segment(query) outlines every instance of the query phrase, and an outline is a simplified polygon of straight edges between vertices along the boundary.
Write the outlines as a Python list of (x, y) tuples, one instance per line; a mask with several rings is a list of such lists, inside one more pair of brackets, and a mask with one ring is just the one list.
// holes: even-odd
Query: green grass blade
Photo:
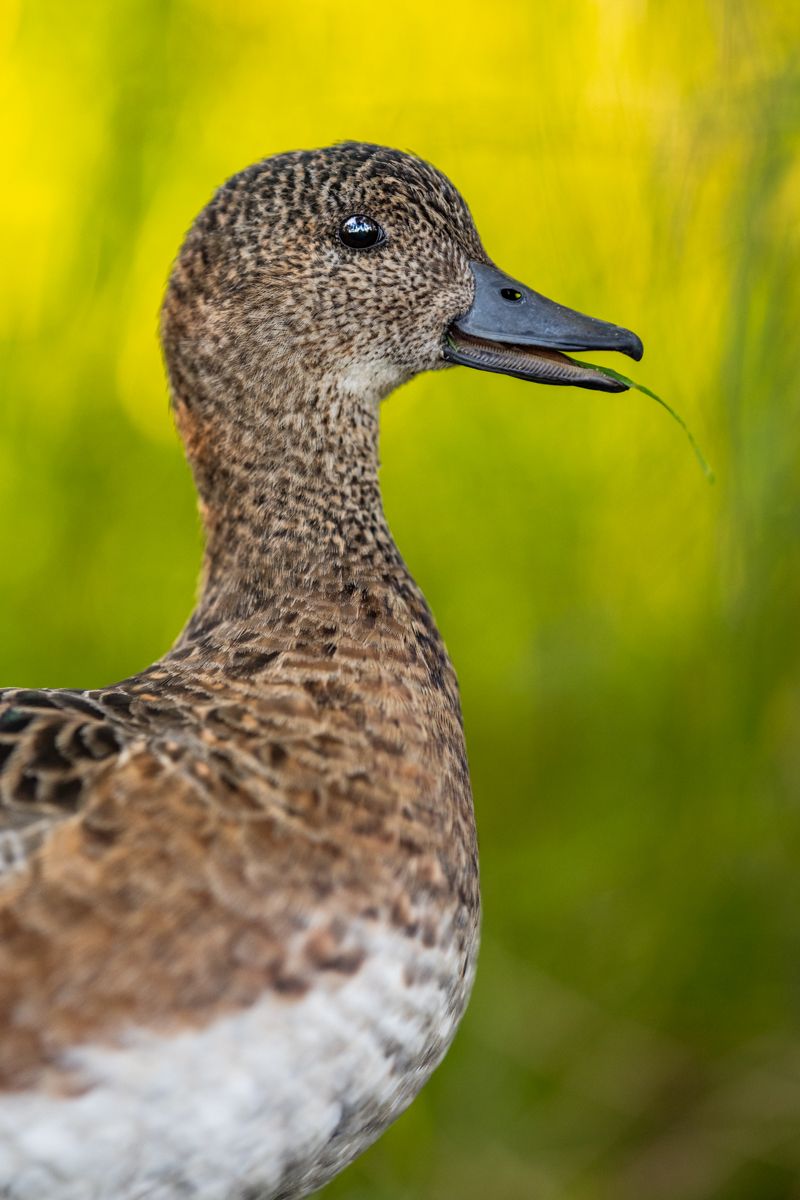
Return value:
[(711, 485), (715, 482), (715, 475), (684, 419), (662, 398), (649, 388), (634, 381), (613, 369), (595, 364), (573, 359), (578, 364), (599, 372), (624, 384), (629, 388), (635, 389), (652, 398), (668, 412), (684, 431), (694, 452), (697, 460), (706, 478)]

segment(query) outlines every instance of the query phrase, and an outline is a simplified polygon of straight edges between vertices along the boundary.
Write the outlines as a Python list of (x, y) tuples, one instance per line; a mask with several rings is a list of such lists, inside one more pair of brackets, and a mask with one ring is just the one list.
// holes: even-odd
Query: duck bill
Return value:
[(488, 263), (473, 261), (470, 266), (475, 282), (474, 298), (470, 309), (449, 326), (445, 337), (444, 358), (452, 363), (541, 383), (576, 386), (612, 392), (627, 390), (624, 383), (569, 358), (565, 351), (618, 351), (638, 361), (643, 355), (643, 343), (632, 331), (583, 314), (551, 301)]

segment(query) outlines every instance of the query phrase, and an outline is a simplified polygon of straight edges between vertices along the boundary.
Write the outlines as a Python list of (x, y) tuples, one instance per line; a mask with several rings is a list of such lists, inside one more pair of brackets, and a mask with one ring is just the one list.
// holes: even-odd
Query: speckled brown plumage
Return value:
[(564, 356), (563, 349), (616, 349), (639, 359), (643, 346), (635, 333), (563, 308), (500, 271), (487, 259), (463, 199), (445, 177), (418, 158), (377, 146), (349, 143), (269, 158), (229, 180), (199, 215), (174, 266), (163, 308), (162, 337), (175, 414), (197, 485), (206, 543), (199, 602), (172, 650), (141, 674), (95, 692), (10, 690), (0, 693), (0, 1196), (8, 1200), (295, 1200), (318, 1188), (363, 1150), (411, 1101), (447, 1050), (469, 997), (477, 953), (479, 905), (476, 839), (456, 680), (429, 609), (401, 559), (384, 519), (378, 482), (378, 408), (388, 393), (419, 372), (455, 363), (540, 381), (617, 391), (625, 385)]
[[(485, 257), (465, 204), (444, 176), (414, 157), (372, 146), (345, 144), (327, 150), (281, 155), (250, 168), (222, 187), (191, 229), (172, 274), (163, 310), (163, 341), (176, 415), (200, 496), (207, 543), (199, 604), (173, 649), (152, 667), (114, 686), (87, 692), (5, 690), (0, 701), (0, 786), (4, 880), (0, 904), (0, 1082), (5, 1089), (81, 1097), (94, 1082), (70, 1052), (81, 1045), (115, 1047), (135, 1028), (165, 1034), (204, 1026), (273, 992), (290, 1006), (319, 986), (334, 991), (364, 969), (369, 926), (394, 930), (422, 953), (438, 949), (449, 966), (438, 984), (455, 1021), (463, 1010), (473, 969), (479, 913), (476, 842), (456, 680), (428, 607), (402, 561), (383, 517), (377, 474), (378, 403), (389, 391), (421, 370), (442, 366), (442, 330), (472, 299), (468, 259)], [(336, 239), (338, 224), (351, 212), (374, 214), (390, 235), (379, 252), (355, 252)], [(294, 1165), (281, 1184), (283, 1195), (302, 1195), (310, 1180)], [(162, 1181), (144, 1196), (184, 1195)], [(413, 954), (404, 971), (409, 988), (416, 982)], [(431, 1038), (430, 1063), (443, 1052)]]

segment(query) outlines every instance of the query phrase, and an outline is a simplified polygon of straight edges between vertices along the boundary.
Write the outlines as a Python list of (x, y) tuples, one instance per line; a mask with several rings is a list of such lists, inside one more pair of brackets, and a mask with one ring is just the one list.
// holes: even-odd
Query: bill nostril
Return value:
[(513, 303), (517, 303), (521, 302), (523, 298), (522, 293), (517, 290), (512, 288), (505, 287), (500, 289), (500, 293), (504, 300)]

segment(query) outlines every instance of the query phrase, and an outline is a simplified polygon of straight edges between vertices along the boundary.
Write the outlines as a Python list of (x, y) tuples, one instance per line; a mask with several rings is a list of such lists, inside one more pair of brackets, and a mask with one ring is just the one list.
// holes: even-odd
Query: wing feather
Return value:
[(124, 736), (96, 703), (80, 691), (48, 689), (0, 689), (0, 882), (21, 869), (35, 851), (56, 827), (80, 811), (98, 778), (110, 768), (125, 744)]

